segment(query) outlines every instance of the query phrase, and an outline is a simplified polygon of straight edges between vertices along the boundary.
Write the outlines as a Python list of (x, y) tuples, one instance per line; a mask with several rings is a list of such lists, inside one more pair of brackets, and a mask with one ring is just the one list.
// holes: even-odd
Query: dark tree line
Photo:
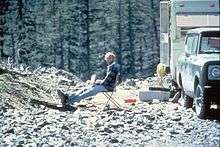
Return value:
[(86, 78), (93, 73), (104, 76), (105, 68), (105, 63), (103, 59), (105, 52), (110, 51), (114, 51), (117, 55), (117, 59), (120, 66), (120, 71), (124, 77), (132, 77), (141, 76), (145, 77), (152, 75), (159, 60), (159, 11), (159, 0), (71, 0), (0, 0), (0, 61), (11, 59), (16, 64), (22, 64), (26, 66), (36, 67), (41, 66), (52, 66), (72, 72), (82, 78)]

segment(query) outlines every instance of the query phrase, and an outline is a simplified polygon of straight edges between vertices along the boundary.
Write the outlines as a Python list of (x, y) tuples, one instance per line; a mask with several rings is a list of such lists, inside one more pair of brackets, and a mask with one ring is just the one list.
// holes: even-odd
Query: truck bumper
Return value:
[(207, 97), (210, 102), (213, 102), (219, 105), (220, 105), (220, 82), (216, 83), (214, 83), (205, 85), (204, 88), (204, 96)]

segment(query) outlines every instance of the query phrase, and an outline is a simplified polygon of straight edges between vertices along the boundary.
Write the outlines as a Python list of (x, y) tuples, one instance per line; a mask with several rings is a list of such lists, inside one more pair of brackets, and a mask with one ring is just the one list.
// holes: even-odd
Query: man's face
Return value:
[(109, 66), (113, 61), (113, 57), (111, 56), (107, 56), (105, 59), (105, 60)]

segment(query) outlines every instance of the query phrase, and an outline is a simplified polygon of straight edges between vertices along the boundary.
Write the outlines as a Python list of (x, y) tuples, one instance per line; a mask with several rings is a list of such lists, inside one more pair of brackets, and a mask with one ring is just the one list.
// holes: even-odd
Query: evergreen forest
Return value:
[(126, 78), (147, 77), (153, 75), (156, 67), (159, 61), (159, 0), (0, 0), (0, 62), (9, 62), (15, 65), (22, 65), (26, 67), (36, 68), (41, 67), (54, 67), (68, 71), (78, 76), (83, 79), (87, 79), (90, 75), (95, 73), (100, 76), (104, 76), (106, 69), (106, 64), (103, 58), (105, 53), (112, 50), (117, 56), (117, 62), (119, 63), (122, 76)]

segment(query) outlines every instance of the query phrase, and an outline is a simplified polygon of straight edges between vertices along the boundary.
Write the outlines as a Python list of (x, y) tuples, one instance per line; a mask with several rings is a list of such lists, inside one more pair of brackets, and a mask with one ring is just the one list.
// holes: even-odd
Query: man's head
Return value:
[(114, 53), (112, 52), (107, 52), (105, 55), (105, 60), (107, 63), (109, 65), (114, 62), (116, 57)]

